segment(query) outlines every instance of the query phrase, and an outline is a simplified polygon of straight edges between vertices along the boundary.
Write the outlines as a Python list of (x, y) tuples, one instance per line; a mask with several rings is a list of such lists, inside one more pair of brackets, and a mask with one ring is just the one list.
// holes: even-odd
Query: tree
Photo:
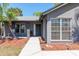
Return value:
[[(13, 36), (15, 37), (15, 35), (13, 34), (11, 26), (12, 26), (12, 22), (13, 20), (17, 20), (16, 16), (17, 17), (18, 16), (22, 16), (22, 11), (18, 8), (7, 8), (9, 4), (3, 3), (1, 3), (0, 6), (0, 15), (1, 27), (4, 27), (5, 28), (5, 22), (8, 22), (9, 28)], [(4, 38), (5, 36), (5, 30), (4, 31)], [(1, 25), (4, 24), (4, 26)]]
[(60, 4), (61, 3), (54, 3), (55, 5), (56, 6)]
[(16, 20), (16, 14), (15, 13), (11, 11), (7, 11), (6, 14), (6, 16), (8, 23), (9, 28), (14, 38), (15, 37), (16, 37), (13, 32), (12, 29), (12, 21), (15, 20)]
[(22, 11), (21, 9), (17, 8), (9, 8), (8, 11), (11, 12), (15, 13), (16, 16), (23, 16)]
[[(7, 3), (1, 3), (0, 6), (0, 23), (1, 27), (0, 25), (1, 29), (2, 31), (3, 29), (3, 34), (4, 32), (3, 36), (5, 36), (5, 27), (3, 26), (1, 25), (3, 25), (6, 18), (5, 18), (6, 16), (5, 15), (6, 9), (7, 11), (7, 6), (10, 4)], [(4, 29), (1, 28), (3, 27)]]
[(75, 12), (75, 18), (74, 16), (75, 23), (74, 21), (75, 25), (73, 28), (74, 30), (73, 29), (72, 34), (74, 41), (75, 42), (79, 42), (79, 26), (78, 22), (79, 18), (79, 9), (76, 9)]
[(11, 26), (12, 28), (12, 22), (13, 20), (17, 20), (16, 16), (17, 17), (18, 16), (22, 16), (22, 12), (21, 9), (17, 8), (9, 8), (6, 13), (8, 23), (9, 27), (10, 30), (14, 38), (15, 37), (16, 38), (15, 34), (13, 32)]
[(43, 13), (38, 11), (36, 12), (34, 12), (33, 15), (35, 16), (39, 16)]

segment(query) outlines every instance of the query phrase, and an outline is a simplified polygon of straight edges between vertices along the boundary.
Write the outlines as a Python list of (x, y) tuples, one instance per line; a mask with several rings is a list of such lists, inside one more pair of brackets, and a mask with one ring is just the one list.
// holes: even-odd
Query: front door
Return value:
[(26, 29), (25, 24), (16, 24), (15, 29), (16, 36), (26, 36)]
[(41, 24), (36, 24), (36, 36), (41, 36)]

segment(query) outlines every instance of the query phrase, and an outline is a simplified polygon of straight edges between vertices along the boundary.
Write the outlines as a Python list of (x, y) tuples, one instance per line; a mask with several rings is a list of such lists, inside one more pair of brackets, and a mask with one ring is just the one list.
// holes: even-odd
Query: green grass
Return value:
[(11, 46), (1, 46), (0, 49), (0, 56), (18, 56), (22, 49), (22, 48)]

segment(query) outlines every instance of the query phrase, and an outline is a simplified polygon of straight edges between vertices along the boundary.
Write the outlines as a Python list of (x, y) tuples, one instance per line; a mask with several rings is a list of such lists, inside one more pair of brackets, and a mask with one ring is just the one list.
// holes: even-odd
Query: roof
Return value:
[(69, 3), (61, 3), (55, 6), (56, 7), (51, 8), (46, 11), (41, 14), (44, 15), (48, 14), (57, 9)]
[(55, 6), (56, 7), (51, 8), (44, 12), (43, 12), (41, 16), (23, 16), (17, 17), (19, 19), (15, 21), (39, 21), (39, 19), (40, 19), (45, 15), (46, 15), (59, 8), (69, 3), (61, 3)]
[(39, 21), (39, 16), (21, 16), (16, 18), (18, 19), (15, 21)]

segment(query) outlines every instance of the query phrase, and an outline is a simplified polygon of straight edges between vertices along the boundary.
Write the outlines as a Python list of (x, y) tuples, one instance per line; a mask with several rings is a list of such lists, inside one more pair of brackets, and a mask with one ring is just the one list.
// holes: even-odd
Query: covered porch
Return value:
[(41, 36), (42, 34), (42, 25), (41, 27), (42, 24), (40, 22), (36, 21), (24, 21), (26, 22), (22, 21), (15, 21), (17, 22), (13, 22), (13, 30), (16, 37), (28, 37), (37, 36)]

